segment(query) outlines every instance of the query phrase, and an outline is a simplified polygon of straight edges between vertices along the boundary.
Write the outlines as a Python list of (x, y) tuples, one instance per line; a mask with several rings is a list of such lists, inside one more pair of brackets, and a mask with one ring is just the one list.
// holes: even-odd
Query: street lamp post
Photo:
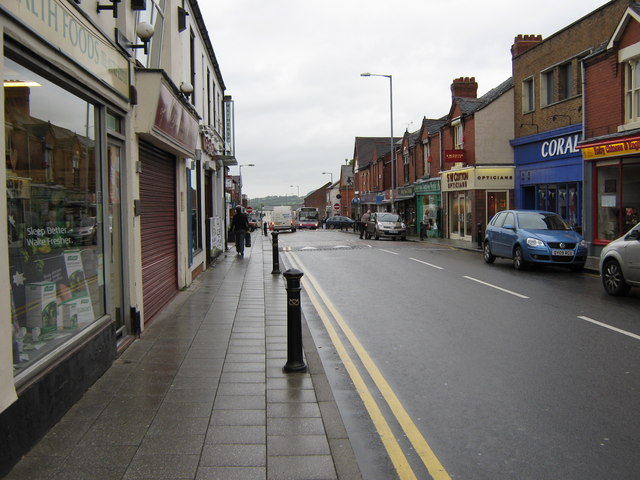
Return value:
[(299, 185), (290, 185), (290, 187), (297, 187), (297, 194), (299, 200), (300, 197), (300, 192), (299, 187), (300, 189)]
[(240, 196), (240, 204), (242, 204), (242, 177), (241, 170), (243, 166), (248, 167), (252, 167), (256, 165), (252, 163), (248, 163), (250, 164), (240, 164), (238, 165), (239, 169), (239, 182), (240, 192), (239, 190)]
[(367, 73), (361, 73), (361, 77), (371, 77), (373, 76), (389, 78), (390, 92), (390, 134), (391, 164), (391, 199), (392, 211), (395, 212), (395, 188), (396, 180), (395, 182), (396, 158), (394, 145), (393, 126), (393, 98), (392, 75)]
[(322, 174), (326, 174), (330, 175), (330, 181), (333, 186), (333, 179), (332, 172), (322, 172)]

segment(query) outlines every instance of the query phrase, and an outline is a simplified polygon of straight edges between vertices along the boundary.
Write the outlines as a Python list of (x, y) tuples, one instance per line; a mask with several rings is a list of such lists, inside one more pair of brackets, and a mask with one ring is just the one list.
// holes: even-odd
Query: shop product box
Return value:
[(57, 315), (56, 290), (56, 284), (52, 282), (39, 282), (26, 285), (27, 319), (27, 328), (34, 329), (38, 328), (43, 334), (57, 329)]
[(76, 329), (78, 326), (78, 305), (79, 301), (75, 300), (69, 300), (58, 305), (58, 320), (57, 322), (58, 330), (68, 329)]
[(76, 310), (78, 324), (84, 326), (95, 320), (91, 298), (85, 276), (80, 250), (69, 250), (64, 252), (64, 257), (69, 286), (71, 290), (72, 299), (64, 303), (74, 302)]

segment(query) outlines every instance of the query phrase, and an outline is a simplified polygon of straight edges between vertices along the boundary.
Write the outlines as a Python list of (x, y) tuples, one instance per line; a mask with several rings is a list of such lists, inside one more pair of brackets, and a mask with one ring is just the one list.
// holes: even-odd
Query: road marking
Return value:
[(524, 299), (528, 299), (530, 297), (508, 290), (503, 288), (483, 281), (468, 276), (464, 276), (462, 277), (476, 282), (504, 292)]
[(637, 340), (640, 340), (640, 335), (635, 334), (618, 328), (612, 326), (595, 320), (585, 316), (578, 316), (577, 318), (581, 319), (594, 324), (628, 336)]
[[(310, 282), (356, 352), (364, 366), (399, 423), (409, 441), (429, 472), (433, 480), (452, 480), (428, 444), (379, 370), (349, 326), (311, 274), (306, 273), (302, 280), (306, 291), (323, 321), (341, 358), (351, 377), (374, 423), (394, 465), (401, 479), (411, 479), (416, 477), (380, 410), (341, 341), (326, 313), (309, 287)], [(299, 269), (304, 271), (303, 265), (295, 254), (291, 253), (287, 256), (293, 259)]]
[(399, 255), (399, 253), (383, 249), (378, 249), (381, 251), (395, 255)]
[(317, 250), (317, 248), (315, 247), (309, 246), (305, 246), (307, 247), (304, 247), (300, 250)]
[(418, 262), (434, 268), (441, 270), (443, 270), (443, 267), (438, 266), (415, 258), (411, 258), (410, 256), (410, 259), (416, 262)]

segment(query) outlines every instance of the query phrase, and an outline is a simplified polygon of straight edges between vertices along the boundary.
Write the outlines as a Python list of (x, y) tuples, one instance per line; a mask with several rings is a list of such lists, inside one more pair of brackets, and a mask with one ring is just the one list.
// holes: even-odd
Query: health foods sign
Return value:
[(101, 35), (98, 30), (80, 16), (73, 8), (58, 0), (10, 0), (2, 5), (38, 34), (46, 39), (53, 46), (60, 49), (64, 54), (73, 59), (84, 68), (126, 97), (129, 95), (129, 61)]

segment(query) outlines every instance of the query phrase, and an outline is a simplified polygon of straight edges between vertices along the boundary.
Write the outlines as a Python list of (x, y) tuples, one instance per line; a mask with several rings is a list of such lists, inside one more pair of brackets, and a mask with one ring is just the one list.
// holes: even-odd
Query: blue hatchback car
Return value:
[(586, 244), (582, 236), (575, 231), (556, 213), (532, 210), (506, 210), (498, 213), (492, 218), (487, 227), (483, 247), (483, 257), (485, 262), (493, 263), (497, 257), (513, 259), (515, 269), (520, 270), (525, 268), (529, 263), (557, 265), (570, 267), (574, 271), (579, 271), (583, 269), (587, 256)]

